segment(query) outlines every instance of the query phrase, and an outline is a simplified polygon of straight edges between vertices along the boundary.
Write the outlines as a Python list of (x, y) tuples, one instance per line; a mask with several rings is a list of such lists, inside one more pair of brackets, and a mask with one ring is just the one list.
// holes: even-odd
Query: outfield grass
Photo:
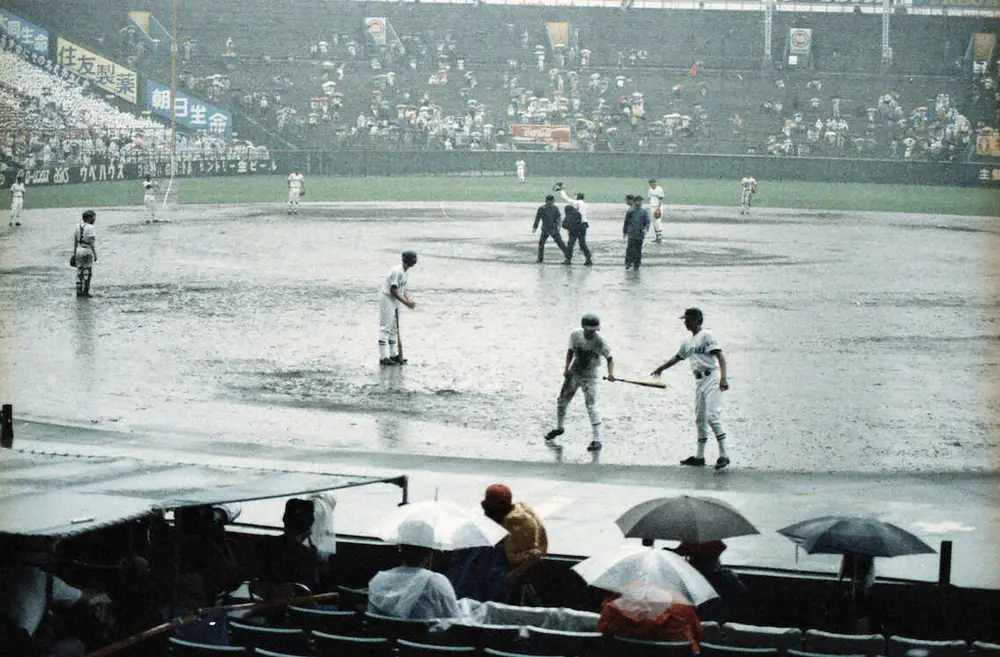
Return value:
[[(1000, 216), (1000, 194), (993, 190), (979, 188), (790, 182), (770, 182), (762, 179), (759, 183), (755, 206), (796, 209), (906, 212), (990, 216)], [(415, 201), (540, 202), (556, 180), (531, 179), (523, 186), (512, 177), (307, 177), (307, 195), (303, 201), (319, 202), (370, 201)], [(180, 182), (180, 202), (188, 204), (283, 202), (286, 195), (285, 176), (253, 176), (185, 179)], [(142, 190), (138, 180), (30, 188), (26, 196), (26, 208), (127, 206), (142, 204)], [(660, 180), (670, 204), (738, 206), (739, 184), (737, 180)], [(589, 202), (621, 202), (625, 194), (645, 193), (649, 187), (643, 180), (612, 178), (566, 179), (569, 191), (584, 191)], [(1, 194), (3, 207), (9, 207), (9, 195)]]

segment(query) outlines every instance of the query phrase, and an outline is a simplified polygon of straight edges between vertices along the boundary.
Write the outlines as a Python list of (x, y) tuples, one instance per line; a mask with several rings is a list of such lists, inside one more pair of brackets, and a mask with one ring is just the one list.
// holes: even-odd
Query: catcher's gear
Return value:
[(404, 264), (415, 265), (418, 259), (415, 251), (410, 250), (402, 252), (402, 261)]
[(600, 329), (600, 321), (597, 315), (589, 313), (581, 317), (581, 324), (582, 328), (595, 331)]
[(661, 209), (658, 207), (654, 209), (654, 211), (653, 215), (655, 219), (659, 219), (662, 217), (662, 213)]

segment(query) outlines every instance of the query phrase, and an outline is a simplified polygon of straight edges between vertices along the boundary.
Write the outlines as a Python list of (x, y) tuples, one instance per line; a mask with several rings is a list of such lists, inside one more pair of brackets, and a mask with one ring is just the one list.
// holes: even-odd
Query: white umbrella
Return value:
[(605, 553), (588, 558), (572, 568), (587, 583), (596, 587), (619, 592), (634, 592), (637, 583), (645, 583), (651, 586), (675, 591), (683, 595), (696, 606), (719, 595), (701, 574), (681, 557), (673, 552), (631, 544), (627, 544)]
[(374, 535), (386, 542), (421, 546), (443, 551), (475, 547), (494, 546), (509, 533), (502, 527), (485, 516), (481, 511), (471, 511), (453, 503), (442, 501), (425, 501), (401, 506), (389, 514), (372, 530)]

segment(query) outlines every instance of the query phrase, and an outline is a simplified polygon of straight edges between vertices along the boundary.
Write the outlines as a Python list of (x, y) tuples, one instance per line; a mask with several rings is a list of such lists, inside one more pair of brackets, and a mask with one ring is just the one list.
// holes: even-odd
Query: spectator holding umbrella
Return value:
[(699, 618), (708, 621), (715, 621), (722, 624), (730, 620), (732, 607), (737, 606), (747, 591), (746, 587), (735, 572), (730, 568), (722, 564), (719, 557), (728, 548), (722, 540), (714, 540), (703, 543), (682, 542), (674, 551), (678, 554), (687, 558), (688, 562), (705, 577), (720, 596), (710, 600), (698, 608)]

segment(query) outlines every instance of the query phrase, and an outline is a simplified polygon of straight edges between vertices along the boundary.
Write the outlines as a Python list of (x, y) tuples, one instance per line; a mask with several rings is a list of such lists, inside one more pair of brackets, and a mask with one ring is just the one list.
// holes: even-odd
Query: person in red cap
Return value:
[(513, 503), (511, 488), (501, 484), (493, 484), (487, 488), (481, 505), (486, 515), (506, 529), (508, 534), (503, 541), (503, 546), (506, 552), (508, 565), (507, 578), (509, 601), (513, 604), (522, 604), (537, 602), (537, 592), (531, 582), (530, 571), (547, 553), (547, 534), (540, 518), (525, 502)]

